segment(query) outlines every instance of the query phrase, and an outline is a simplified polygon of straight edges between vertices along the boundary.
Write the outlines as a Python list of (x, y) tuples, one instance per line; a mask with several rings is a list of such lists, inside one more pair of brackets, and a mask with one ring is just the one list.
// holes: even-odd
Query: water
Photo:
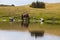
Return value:
[(10, 30), (11, 31), (7, 30), (0, 30), (0, 40), (60, 40), (60, 36), (50, 35), (52, 34), (44, 34), (44, 36), (43, 37), (39, 37), (35, 38), (33, 35), (32, 37), (29, 31), (20, 31), (12, 30), (14, 31)]
[[(59, 29), (60, 25), (58, 25), (46, 24), (34, 23), (30, 23), (30, 25), (28, 21), (28, 23), (24, 22), (10, 22), (12, 23), (6, 22), (0, 22), (0, 40), (60, 40), (60, 36), (57, 35), (60, 35), (60, 30), (59, 32), (60, 28)], [(39, 37), (39, 34), (39, 33), (35, 33), (38, 34), (37, 38), (34, 33), (34, 36), (31, 35), (31, 31), (33, 30), (38, 31), (36, 30), (40, 31), (41, 29), (45, 32), (42, 34), (43, 36), (40, 35)], [(3, 25), (2, 26), (2, 24), (3, 24)], [(52, 26), (54, 27), (51, 27)], [(50, 34), (50, 32), (51, 32), (51, 33)], [(42, 33), (40, 33), (40, 34), (41, 34)]]

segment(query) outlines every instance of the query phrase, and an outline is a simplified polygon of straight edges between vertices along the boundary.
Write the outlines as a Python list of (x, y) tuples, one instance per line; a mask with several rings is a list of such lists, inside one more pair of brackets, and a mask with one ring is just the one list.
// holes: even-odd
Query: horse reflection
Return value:
[(29, 22), (23, 21), (21, 23), (22, 28), (23, 27), (28, 27), (29, 26)]

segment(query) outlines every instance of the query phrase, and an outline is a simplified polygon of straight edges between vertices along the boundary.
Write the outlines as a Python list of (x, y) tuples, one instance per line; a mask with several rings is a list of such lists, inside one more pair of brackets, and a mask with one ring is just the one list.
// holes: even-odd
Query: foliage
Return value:
[(32, 5), (31, 3), (30, 7), (37, 8), (45, 8), (45, 3), (44, 2), (40, 2), (36, 1), (38, 2), (32, 2)]
[(15, 6), (13, 3), (11, 6)]

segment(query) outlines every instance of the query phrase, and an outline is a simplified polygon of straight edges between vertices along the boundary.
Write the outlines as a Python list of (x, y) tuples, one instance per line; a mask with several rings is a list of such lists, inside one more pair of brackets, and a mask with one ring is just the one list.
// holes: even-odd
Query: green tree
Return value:
[(45, 8), (45, 3), (44, 2), (40, 2), (36, 1), (38, 2), (32, 2), (31, 6), (29, 7), (38, 8)]

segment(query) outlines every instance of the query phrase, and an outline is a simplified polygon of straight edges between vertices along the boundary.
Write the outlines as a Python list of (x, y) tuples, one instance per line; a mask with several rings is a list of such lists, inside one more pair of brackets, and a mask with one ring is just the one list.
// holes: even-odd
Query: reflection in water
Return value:
[(44, 31), (29, 31), (31, 32), (31, 36), (35, 36), (36, 38), (39, 37), (43, 37), (44, 35)]
[(31, 37), (30, 32), (28, 31), (10, 31), (4, 30), (0, 30), (0, 40), (60, 40), (60, 36), (57, 36), (46, 34), (45, 33), (43, 37), (39, 37), (35, 39), (35, 37)]
[(21, 21), (21, 26), (24, 27), (28, 27), (29, 25), (29, 21)]

